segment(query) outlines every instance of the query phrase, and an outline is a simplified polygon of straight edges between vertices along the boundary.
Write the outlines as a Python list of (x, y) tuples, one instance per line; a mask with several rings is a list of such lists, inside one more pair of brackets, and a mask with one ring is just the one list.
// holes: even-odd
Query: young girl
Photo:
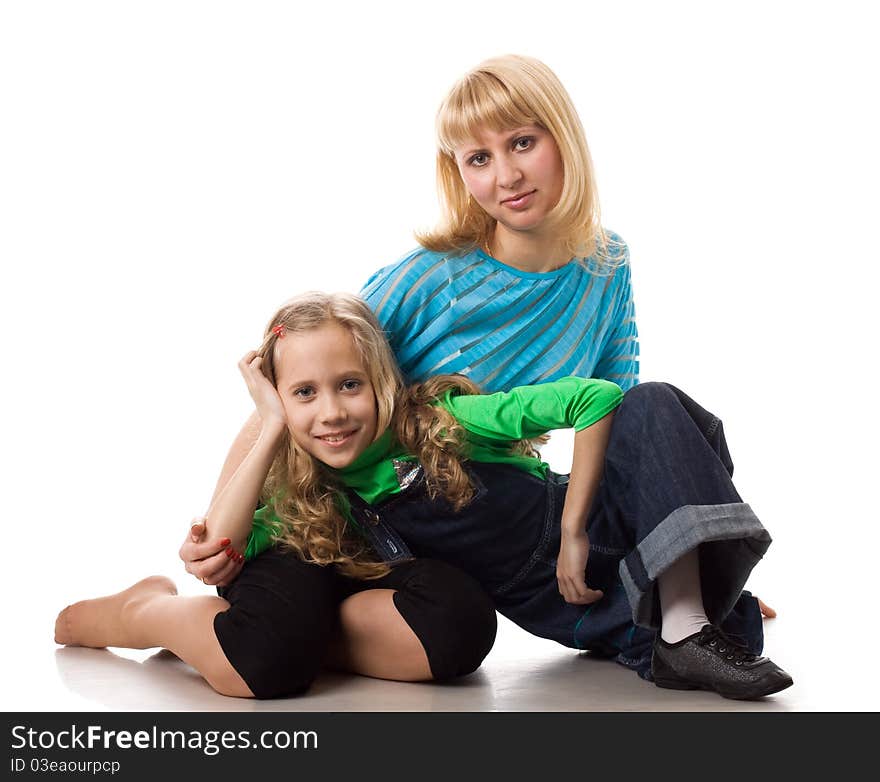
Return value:
[[(602, 230), (591, 160), (579, 117), (562, 84), (545, 64), (526, 57), (504, 56), (483, 62), (455, 84), (439, 110), (437, 169), (443, 217), (438, 230), (420, 237), (421, 246), (396, 263), (375, 273), (361, 291), (387, 333), (407, 382), (416, 382), (438, 372), (464, 372), (487, 390), (507, 390), (516, 385), (543, 382), (570, 375), (604, 377), (627, 389), (638, 382), (638, 345), (629, 277), (628, 250), (619, 236)], [(394, 606), (375, 600), (376, 593), (362, 593), (342, 602), (343, 639), (350, 652), (374, 641), (388, 651), (399, 637)], [(227, 556), (220, 536), (197, 523), (179, 551), (188, 571), (208, 584), (228, 585), (241, 571), (241, 562)], [(220, 492), (254, 446), (262, 425), (256, 411), (242, 428), (225, 461), (214, 496)], [(357, 620), (366, 614), (372, 618), (369, 626)], [(404, 659), (400, 651), (385, 656)], [(438, 593), (435, 603), (447, 599)]]
[[(627, 246), (619, 236), (602, 228), (593, 168), (582, 125), (566, 90), (548, 66), (526, 56), (504, 56), (482, 62), (453, 86), (437, 114), (437, 175), (443, 215), (438, 229), (420, 236), (420, 247), (374, 274), (361, 291), (385, 331), (408, 384), (440, 373), (463, 373), (487, 391), (506, 391), (518, 385), (541, 383), (569, 376), (606, 378), (626, 390), (638, 383), (639, 349), (631, 289)], [(343, 665), (358, 672), (404, 679), (388, 660), (419, 660), (418, 641), (408, 638), (394, 604), (382, 589), (355, 593), (341, 603)], [(242, 569), (241, 562), (227, 556), (219, 534), (197, 523), (179, 551), (187, 570), (209, 584), (229, 585)], [(227, 457), (216, 489), (218, 494), (255, 445), (262, 426), (256, 411), (238, 435)], [(439, 606), (450, 601), (446, 591), (426, 596), (426, 604)], [(449, 603), (441, 612), (453, 622), (459, 608)], [(456, 631), (453, 625), (441, 631), (442, 618), (434, 617), (439, 636)], [(386, 661), (381, 670), (362, 661)]]
[[(498, 610), (531, 632), (571, 646), (614, 655), (663, 687), (709, 689), (731, 698), (757, 698), (791, 686), (791, 678), (768, 659), (759, 656), (718, 628), (736, 606), (747, 575), (769, 545), (769, 535), (734, 489), (720, 422), (672, 387), (651, 383), (624, 394), (611, 382), (573, 378), (483, 396), (465, 377), (439, 377), (405, 390), (378, 322), (363, 301), (348, 295), (307, 294), (291, 301), (270, 320), (261, 349), (239, 363), (263, 425), (257, 443), (208, 516), (208, 524), (266, 566), (244, 569), (224, 597), (180, 598), (167, 581), (149, 579), (115, 596), (76, 604), (62, 611), (55, 630), (58, 642), (97, 646), (166, 646), (195, 666), (218, 691), (262, 697), (286, 694), (301, 683), (302, 632), (327, 639), (327, 630), (300, 622), (332, 602), (339, 578), (383, 578), (412, 562), (412, 556), (440, 556), (472, 574), (493, 597)], [(571, 479), (555, 475), (531, 453), (526, 440), (563, 425), (577, 429)], [(653, 662), (638, 659), (646, 640), (653, 645)], [(266, 504), (254, 520), (251, 509), (260, 494)]]

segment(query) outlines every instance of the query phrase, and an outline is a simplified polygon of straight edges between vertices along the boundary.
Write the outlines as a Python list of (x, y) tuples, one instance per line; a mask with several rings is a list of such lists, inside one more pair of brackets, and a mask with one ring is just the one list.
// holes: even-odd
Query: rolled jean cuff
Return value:
[(689, 505), (678, 508), (657, 525), (620, 563), (619, 573), (632, 609), (634, 624), (659, 629), (661, 622), (659, 595), (656, 586), (657, 577), (688, 552), (700, 547), (700, 570), (704, 607), (711, 622), (720, 624), (735, 605), (752, 569), (763, 556), (773, 540), (746, 502), (715, 505)]

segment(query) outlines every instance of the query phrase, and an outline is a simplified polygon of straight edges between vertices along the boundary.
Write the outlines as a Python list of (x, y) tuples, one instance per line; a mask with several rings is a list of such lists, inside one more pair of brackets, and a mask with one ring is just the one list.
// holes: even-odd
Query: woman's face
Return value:
[(502, 226), (512, 231), (525, 232), (539, 228), (545, 218), (558, 202), (562, 192), (564, 177), (563, 162), (556, 142), (548, 131), (536, 125), (498, 132), (484, 127), (477, 136), (454, 149), (455, 159), (464, 183), (471, 195), (484, 210)]
[(336, 323), (331, 322), (310, 331), (289, 333), (276, 342), (275, 353), (276, 386), (286, 413), (290, 435), (301, 448), (328, 466), (339, 469), (352, 463), (375, 438), (377, 423), (377, 404), (370, 376), (348, 330)]

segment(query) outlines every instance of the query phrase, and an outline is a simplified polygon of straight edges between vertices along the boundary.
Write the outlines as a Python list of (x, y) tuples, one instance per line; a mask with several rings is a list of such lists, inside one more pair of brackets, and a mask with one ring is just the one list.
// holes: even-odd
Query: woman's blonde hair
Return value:
[[(416, 457), (423, 467), (427, 493), (432, 499), (441, 495), (458, 511), (473, 497), (473, 487), (463, 464), (464, 430), (451, 414), (435, 402), (448, 393), (479, 393), (478, 387), (462, 375), (445, 375), (405, 388), (393, 353), (373, 312), (361, 298), (345, 293), (330, 294), (313, 292), (294, 297), (271, 317), (258, 353), (262, 358), (262, 372), (276, 386), (275, 349), (280, 339), (335, 323), (350, 333), (371, 383), (377, 402), (376, 440), (390, 427), (406, 453)], [(322, 565), (335, 565), (342, 573), (360, 578), (377, 578), (389, 572), (389, 566), (377, 561), (361, 537), (349, 528), (342, 506), (346, 504), (342, 485), (325, 465), (298, 446), (288, 433), (274, 460), (264, 485), (262, 498), (276, 517), (274, 536), (278, 542), (297, 553), (303, 560)]]
[(564, 180), (560, 199), (547, 218), (549, 227), (564, 238), (566, 249), (573, 257), (583, 259), (593, 256), (600, 266), (614, 267), (622, 262), (622, 254), (601, 227), (599, 203), (593, 167), (583, 128), (569, 95), (553, 71), (540, 60), (519, 55), (507, 55), (487, 60), (469, 72), (454, 85), (440, 106), (436, 122), (438, 145), (436, 164), (437, 182), (441, 207), (441, 223), (432, 231), (417, 234), (416, 239), (427, 249), (442, 252), (462, 253), (487, 245), (496, 223), (469, 194), (460, 174), (454, 153), (455, 148), (473, 138), (485, 127), (497, 132), (535, 123), (549, 132), (557, 144), (563, 164)]

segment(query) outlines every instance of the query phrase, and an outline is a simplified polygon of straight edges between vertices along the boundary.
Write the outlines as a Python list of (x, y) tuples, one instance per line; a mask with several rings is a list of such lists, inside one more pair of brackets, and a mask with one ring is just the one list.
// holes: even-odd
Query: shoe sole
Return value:
[[(727, 699), (744, 700), (755, 700), (781, 691), (793, 685), (792, 677), (778, 678), (770, 683), (757, 682), (749, 687), (744, 687), (733, 690), (722, 687), (717, 687), (682, 678), (676, 675), (672, 669), (661, 658), (658, 668), (662, 666), (662, 671), (652, 670), (655, 685), (662, 688), (680, 690), (701, 690), (714, 692)], [(655, 651), (655, 661), (657, 660)]]
[(769, 686), (759, 687), (746, 691), (740, 690), (736, 692), (700, 683), (695, 683), (687, 680), (683, 680), (654, 677), (654, 684), (661, 688), (680, 690), (699, 690), (715, 692), (725, 698), (739, 700), (754, 700), (777, 693), (793, 685), (793, 680), (789, 678), (780, 680)]

